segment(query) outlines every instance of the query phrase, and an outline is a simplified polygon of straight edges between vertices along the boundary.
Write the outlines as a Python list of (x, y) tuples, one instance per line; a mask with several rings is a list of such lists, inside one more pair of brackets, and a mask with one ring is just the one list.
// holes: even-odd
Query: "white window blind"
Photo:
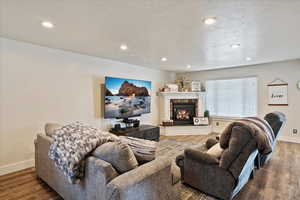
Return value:
[(257, 77), (248, 77), (246, 78), (235, 79), (219, 80), (212, 80), (206, 81), (206, 86), (207, 90), (206, 101), (207, 108), (212, 116), (229, 117), (242, 117), (257, 116)]

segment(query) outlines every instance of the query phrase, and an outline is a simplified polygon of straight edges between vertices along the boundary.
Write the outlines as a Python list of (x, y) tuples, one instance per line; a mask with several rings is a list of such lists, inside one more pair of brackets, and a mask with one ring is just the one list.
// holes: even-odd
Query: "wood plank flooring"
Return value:
[[(255, 178), (249, 182), (236, 198), (236, 200), (300, 200), (300, 144), (282, 142), (278, 142), (275, 151), (271, 160), (266, 166), (255, 173)], [(0, 176), (0, 200), (63, 200), (60, 196), (43, 182), (37, 179), (34, 167), (14, 173), (2, 176)], [(200, 138), (196, 136), (178, 136), (173, 138), (182, 141), (194, 141)], [(161, 139), (163, 140), (171, 137), (162, 137)], [(186, 199), (189, 200), (197, 200), (193, 197), (192, 199)]]

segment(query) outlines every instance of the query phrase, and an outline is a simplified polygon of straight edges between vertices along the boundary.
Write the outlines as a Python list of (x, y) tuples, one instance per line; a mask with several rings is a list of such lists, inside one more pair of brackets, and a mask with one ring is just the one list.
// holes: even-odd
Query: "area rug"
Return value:
[(184, 150), (184, 149), (190, 147), (194, 145), (203, 145), (203, 148), (205, 148), (205, 144), (206, 140), (210, 137), (215, 137), (214, 133), (203, 137), (199, 136), (194, 140), (190, 141), (185, 141), (181, 139), (176, 139), (176, 137), (172, 138), (163, 139), (158, 143), (157, 156), (166, 156), (172, 159), (173, 160), (171, 169), (173, 174), (173, 176), (177, 176), (174, 178), (180, 180), (175, 184), (176, 188), (179, 188), (180, 192), (181, 200), (215, 200), (215, 198), (210, 197), (204, 194), (197, 190), (183, 184), (181, 184), (180, 177), (180, 170), (177, 166), (175, 162), (176, 156), (182, 154)]

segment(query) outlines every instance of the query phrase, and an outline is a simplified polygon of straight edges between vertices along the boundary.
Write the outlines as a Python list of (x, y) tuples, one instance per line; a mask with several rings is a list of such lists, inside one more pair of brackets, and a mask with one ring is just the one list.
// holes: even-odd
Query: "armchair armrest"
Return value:
[(190, 148), (186, 148), (188, 149), (185, 149), (184, 154), (188, 159), (193, 160), (197, 162), (201, 162), (201, 163), (213, 165), (211, 164), (219, 164), (219, 163), (218, 159), (204, 152), (202, 152), (198, 150)]
[(184, 154), (181, 154), (177, 156), (176, 159), (176, 163), (178, 167), (183, 168), (184, 166)]
[(172, 185), (171, 166), (171, 160), (166, 157), (160, 157), (156, 159), (121, 175), (112, 180), (107, 186), (107, 190), (106, 197), (107, 200), (137, 200), (144, 199), (142, 200), (163, 199), (178, 199), (179, 196), (174, 189)]

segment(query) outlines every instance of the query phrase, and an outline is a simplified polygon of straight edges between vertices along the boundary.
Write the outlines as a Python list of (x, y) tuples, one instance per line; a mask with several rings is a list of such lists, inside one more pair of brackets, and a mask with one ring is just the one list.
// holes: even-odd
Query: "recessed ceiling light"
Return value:
[(187, 65), (186, 68), (189, 69), (191, 68), (191, 65)]
[(128, 46), (124, 44), (123, 43), (120, 47), (121, 50), (127, 50), (128, 48)]
[(53, 23), (52, 23), (49, 21), (43, 21), (41, 24), (43, 27), (48, 28), (50, 29), (54, 27)]
[(240, 47), (242, 45), (238, 44), (233, 44), (232, 43), (231, 48), (235, 49)]
[(250, 57), (246, 57), (247, 62), (248, 61), (251, 61), (253, 59)]
[(167, 59), (166, 57), (162, 57), (161, 60), (162, 61), (164, 62), (168, 60)]
[(207, 17), (209, 18), (205, 18), (203, 21), (206, 25), (210, 25), (216, 23), (216, 17)]

